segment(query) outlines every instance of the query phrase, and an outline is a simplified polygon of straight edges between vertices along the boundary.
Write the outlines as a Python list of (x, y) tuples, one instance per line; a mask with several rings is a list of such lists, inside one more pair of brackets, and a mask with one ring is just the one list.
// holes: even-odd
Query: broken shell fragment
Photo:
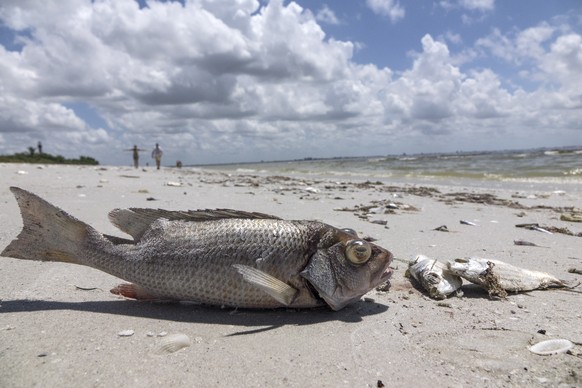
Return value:
[(528, 348), (533, 353), (540, 355), (553, 355), (566, 352), (574, 347), (574, 345), (571, 341), (564, 339), (552, 339), (537, 343)]

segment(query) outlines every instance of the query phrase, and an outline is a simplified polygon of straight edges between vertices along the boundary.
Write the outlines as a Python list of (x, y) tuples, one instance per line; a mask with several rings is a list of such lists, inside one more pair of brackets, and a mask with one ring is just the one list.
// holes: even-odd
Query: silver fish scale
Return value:
[(153, 223), (150, 229), (136, 245), (118, 245), (113, 248), (115, 261), (100, 255), (105, 262), (88, 264), (113, 274), (141, 286), (153, 296), (163, 299), (191, 300), (203, 303), (257, 308), (280, 307), (280, 303), (255, 286), (245, 281), (232, 264), (241, 264), (257, 268), (297, 288), (300, 293), (294, 305), (309, 306), (318, 305), (319, 301), (312, 296), (304, 280), (298, 274), (307, 264), (311, 255), (316, 252), (319, 232), (326, 225), (316, 222), (290, 221), (271, 219), (226, 219), (202, 222), (172, 221), (161, 219)]

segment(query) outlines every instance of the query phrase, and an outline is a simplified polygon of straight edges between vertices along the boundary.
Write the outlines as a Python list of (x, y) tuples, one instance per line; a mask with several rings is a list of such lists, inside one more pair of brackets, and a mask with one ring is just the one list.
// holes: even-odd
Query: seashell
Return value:
[(134, 335), (135, 331), (130, 329), (128, 330), (124, 330), (117, 333), (119, 337), (128, 337)]
[(163, 337), (155, 348), (154, 353), (160, 355), (173, 353), (178, 351), (191, 345), (191, 340), (186, 334), (178, 333), (179, 334), (174, 334)]
[(529, 350), (534, 353), (540, 355), (553, 355), (566, 352), (574, 347), (574, 345), (571, 341), (564, 339), (553, 339), (549, 340), (543, 341), (529, 347)]
[(182, 185), (182, 183), (181, 182), (169, 181), (165, 184), (168, 186), (175, 187), (181, 187)]

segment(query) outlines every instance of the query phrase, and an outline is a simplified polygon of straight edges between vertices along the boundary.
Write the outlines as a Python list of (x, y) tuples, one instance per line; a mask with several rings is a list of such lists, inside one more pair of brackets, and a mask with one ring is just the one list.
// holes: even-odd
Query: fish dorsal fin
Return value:
[(295, 299), (298, 293), (298, 290), (282, 281), (258, 269), (244, 265), (238, 264), (234, 264), (233, 267), (242, 275), (245, 280), (259, 288), (279, 302), (288, 307)]
[(133, 237), (135, 241), (140, 240), (143, 235), (154, 221), (159, 218), (152, 215), (136, 212), (131, 209), (113, 209), (108, 215), (110, 220), (117, 228)]
[(279, 217), (259, 212), (251, 212), (229, 209), (206, 209), (204, 210), (190, 210), (186, 213), (187, 215), (186, 220), (195, 221), (205, 221), (221, 219), (280, 219)]
[(117, 227), (124, 232), (132, 236), (135, 240), (139, 240), (149, 228), (152, 223), (158, 219), (163, 218), (172, 221), (178, 220), (194, 222), (199, 222), (223, 219), (280, 219), (277, 217), (263, 213), (226, 209), (209, 209), (203, 210), (173, 211), (161, 209), (135, 208), (127, 209), (114, 209), (109, 214), (110, 221)]

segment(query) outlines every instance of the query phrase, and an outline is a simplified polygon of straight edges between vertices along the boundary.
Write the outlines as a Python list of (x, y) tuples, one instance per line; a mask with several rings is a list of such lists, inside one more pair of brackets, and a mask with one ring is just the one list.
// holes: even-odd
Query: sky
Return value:
[(187, 0), (183, 1), (123, 0), (1, 0), (0, 5), (0, 155), (26, 151), (41, 140), (44, 152), (71, 157), (92, 156), (105, 165), (132, 165), (131, 153), (126, 150), (136, 145), (144, 151), (141, 160), (153, 164), (149, 154), (157, 142), (164, 151), (163, 165), (243, 162), (325, 157), (516, 149), (582, 145), (582, 3), (578, 0), (349, 0), (270, 0)]

